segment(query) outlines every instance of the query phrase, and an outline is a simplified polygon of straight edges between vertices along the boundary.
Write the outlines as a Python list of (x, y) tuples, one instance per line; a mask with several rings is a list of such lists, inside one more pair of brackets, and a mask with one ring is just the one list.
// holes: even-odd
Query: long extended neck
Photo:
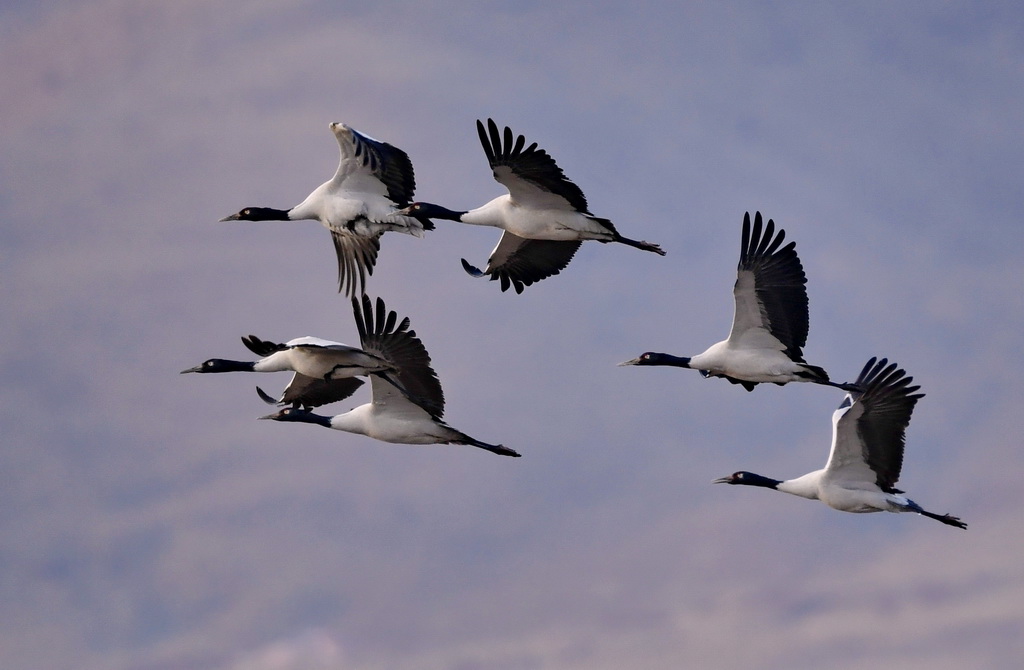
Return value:
[(414, 215), (417, 217), (422, 217), (430, 219), (439, 219), (457, 221), (462, 222), (462, 217), (468, 212), (464, 211), (456, 211), (431, 203), (418, 203)]
[(289, 220), (293, 218), (291, 209), (287, 210), (265, 207), (252, 209), (258, 210), (255, 220)]
[(254, 370), (255, 363), (250, 361), (237, 361), (222, 359), (210, 359), (198, 366), (182, 371), (182, 373), (222, 373), (240, 371), (246, 372)]
[(761, 487), (782, 490), (779, 486), (785, 482), (749, 472), (744, 472), (738, 474), (731, 483), (739, 485), (744, 485)]
[(215, 372), (251, 371), (255, 371), (255, 362), (251, 361), (239, 361), (220, 359), (216, 359), (219, 369)]
[(247, 207), (234, 217), (238, 220), (257, 221), (287, 221), (293, 219), (292, 210), (285, 210), (267, 207)]
[(801, 497), (812, 499), (818, 499), (818, 485), (822, 472), (816, 471), (792, 480), (779, 480), (746, 471), (739, 471), (729, 476), (714, 481), (714, 483), (724, 483), (734, 485), (742, 485), (769, 488)]
[(682, 357), (664, 353), (650, 353), (642, 357), (641, 365), (662, 366), (670, 366), (690, 368), (691, 357)]
[(332, 417), (317, 414), (305, 410), (293, 408), (286, 408), (277, 414), (268, 416), (261, 418), (268, 419), (272, 419), (284, 422), (294, 422), (307, 423), (324, 426), (329, 428), (332, 427)]

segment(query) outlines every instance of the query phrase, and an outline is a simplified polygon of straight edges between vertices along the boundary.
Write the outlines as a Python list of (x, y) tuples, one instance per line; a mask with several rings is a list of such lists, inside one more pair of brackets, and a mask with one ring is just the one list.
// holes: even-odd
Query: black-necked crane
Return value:
[(594, 216), (588, 210), (587, 200), (579, 187), (567, 178), (552, 157), (534, 143), (526, 148), (523, 134), (515, 138), (509, 126), (504, 128), (503, 138), (494, 121), (488, 118), (486, 130), (482, 121), (477, 121), (478, 134), (495, 180), (508, 189), (508, 193), (470, 211), (454, 211), (431, 203), (417, 202), (400, 211), (410, 216), (451, 220), (469, 224), (495, 227), (504, 230), (483, 271), (462, 260), (463, 267), (470, 275), (500, 280), (502, 292), (512, 286), (517, 293), (535, 282), (557, 274), (568, 265), (583, 241), (617, 242), (662, 255), (666, 254), (658, 245), (626, 238), (620, 234), (610, 220)]
[[(382, 300), (378, 299), (379, 318), (370, 322), (371, 328), (367, 331), (361, 317), (363, 310), (358, 300), (353, 298), (353, 310), (364, 349), (315, 337), (300, 337), (284, 343), (265, 341), (253, 335), (241, 338), (246, 347), (261, 358), (254, 361), (239, 361), (214, 358), (181, 373), (269, 372), (290, 371), (295, 373), (279, 399), (270, 401), (297, 407), (313, 408), (348, 398), (364, 383), (356, 377), (375, 375), (384, 377), (408, 394), (423, 391), (414, 385), (411, 389), (401, 377), (401, 367), (414, 367), (426, 354), (407, 317), (399, 322), (395, 311), (387, 312)], [(364, 297), (365, 309), (370, 309), (368, 298)], [(427, 389), (424, 393), (428, 397), (434, 389)], [(260, 389), (260, 397), (268, 398)]]
[(936, 514), (925, 510), (894, 487), (902, 469), (906, 429), (917, 401), (924, 396), (919, 386), (911, 386), (913, 379), (894, 363), (871, 358), (864, 367), (855, 384), (863, 390), (849, 392), (833, 415), (833, 438), (828, 460), (824, 468), (790, 480), (778, 480), (744, 471), (718, 479), (713, 482), (769, 488), (805, 498), (819, 500), (837, 510), (856, 513), (879, 512), (913, 512), (965, 530), (968, 525), (950, 514)]
[(281, 402), (312, 407), (342, 400), (352, 395), (363, 383), (357, 376), (391, 369), (385, 361), (380, 361), (359, 349), (340, 343), (313, 337), (297, 338), (282, 344), (267, 342), (251, 335), (242, 339), (243, 343), (261, 358), (254, 361), (240, 361), (216, 358), (206, 360), (202, 364), (182, 371), (182, 373), (266, 372), (291, 371), (295, 373), (280, 398)]
[(415, 187), (413, 166), (407, 154), (402, 150), (357, 131), (342, 123), (334, 122), (329, 126), (338, 141), (341, 155), (339, 166), (332, 179), (319, 186), (299, 204), (287, 210), (264, 207), (247, 207), (220, 220), (225, 221), (241, 220), (250, 221), (317, 220), (331, 232), (337, 257), (339, 291), (354, 298), (364, 290), (367, 275), (372, 274), (380, 247), (380, 238), (385, 232), (394, 231), (422, 237), (424, 231), (434, 229), (433, 223), (426, 217), (411, 216), (397, 212), (412, 200)]
[[(375, 316), (369, 298), (364, 296), (361, 313), (357, 302), (353, 299), (362, 348), (395, 364), (395, 374), (402, 389), (381, 375), (370, 375), (371, 401), (337, 416), (324, 416), (292, 406), (260, 418), (281, 421), (310, 423), (333, 429), (367, 436), (384, 442), (407, 444), (453, 444), (474, 446), (499, 455), (519, 457), (517, 452), (504, 446), (482, 442), (450, 426), (442, 419), (445, 403), (442, 389), (427, 352), (418, 338), (407, 338), (401, 343), (389, 343), (373, 335), (381, 329), (381, 323), (385, 318), (383, 302), (378, 298)], [(386, 317), (390, 324), (395, 318), (393, 312)]]
[(740, 257), (734, 289), (734, 318), (728, 338), (711, 346), (704, 352), (692, 357), (682, 357), (664, 353), (648, 352), (618, 365), (655, 366), (674, 366), (699, 370), (704, 377), (722, 377), (751, 391), (759, 383), (813, 382), (853, 391), (850, 384), (832, 382), (824, 369), (804, 362), (802, 350), (806, 343), (809, 325), (806, 278), (793, 241), (782, 247), (786, 232), (780, 228), (776, 235), (773, 219), (763, 226), (761, 213), (757, 211), (752, 228), (749, 213), (744, 215)]

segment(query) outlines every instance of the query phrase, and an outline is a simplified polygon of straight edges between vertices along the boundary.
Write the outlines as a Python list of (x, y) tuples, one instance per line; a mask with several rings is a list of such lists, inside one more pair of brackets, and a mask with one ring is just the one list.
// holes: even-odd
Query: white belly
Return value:
[(711, 375), (724, 376), (755, 382), (786, 382), (804, 379), (795, 373), (803, 369), (791, 360), (781, 351), (770, 349), (737, 349), (730, 347), (727, 340), (716, 344), (703, 353), (691, 358), (690, 367), (708, 371)]
[(499, 227), (519, 237), (530, 239), (565, 241), (585, 239), (610, 240), (615, 236), (596, 220), (569, 208), (553, 208), (540, 209), (516, 205), (504, 195), (479, 208), (463, 215), (462, 221), (466, 223)]

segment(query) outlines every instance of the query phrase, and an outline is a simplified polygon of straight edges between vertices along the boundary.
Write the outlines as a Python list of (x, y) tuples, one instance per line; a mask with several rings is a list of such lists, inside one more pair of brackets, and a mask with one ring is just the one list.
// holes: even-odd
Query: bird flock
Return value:
[[(520, 457), (515, 450), (469, 436), (444, 422), (445, 396), (429, 355), (409, 321), (365, 293), (385, 231), (421, 236), (435, 228), (434, 219), (501, 228), (502, 233), (483, 270), (461, 259), (467, 274), (498, 281), (502, 293), (512, 287), (516, 293), (565, 269), (584, 241), (613, 242), (665, 256), (659, 245), (623, 236), (610, 220), (592, 215), (582, 190), (567, 177), (547, 152), (490, 119), (476, 122), (478, 136), (495, 180), (509, 191), (472, 210), (457, 210), (413, 199), (416, 183), (412, 163), (404, 151), (340, 123), (329, 124), (341, 150), (337, 173), (290, 210), (250, 205), (220, 221), (318, 220), (331, 234), (337, 258), (339, 292), (350, 298), (360, 346), (305, 336), (278, 344), (250, 334), (241, 341), (258, 359), (245, 361), (212, 358), (181, 373), (293, 372), (291, 381), (276, 399), (257, 386), (258, 396), (277, 410), (261, 419), (314, 424), (391, 443), (469, 445), (503, 456)], [(841, 389), (847, 393), (832, 417), (832, 443), (825, 467), (793, 479), (779, 480), (741, 470), (713, 482), (762, 487), (820, 501), (837, 510), (849, 512), (913, 512), (962, 529), (968, 525), (953, 515), (928, 512), (895, 487), (902, 468), (906, 429), (917, 401), (924, 396), (903, 369), (884, 358), (870, 358), (854, 382), (834, 382), (825, 370), (802, 359), (809, 328), (806, 276), (792, 240), (785, 245), (785, 231), (758, 213), (744, 215), (735, 286), (733, 323), (727, 338), (690, 357), (648, 351), (620, 366), (672, 366), (697, 370), (704, 377), (721, 377), (752, 392), (759, 383), (807, 382)], [(371, 401), (334, 417), (313, 412), (315, 408), (350, 398), (369, 378)]]

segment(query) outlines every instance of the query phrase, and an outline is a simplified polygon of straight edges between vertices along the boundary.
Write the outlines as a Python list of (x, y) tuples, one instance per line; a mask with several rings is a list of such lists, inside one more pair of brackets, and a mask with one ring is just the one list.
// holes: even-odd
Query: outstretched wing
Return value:
[(365, 289), (366, 277), (372, 274), (380, 247), (380, 234), (369, 236), (363, 236), (352, 233), (346, 230), (332, 230), (331, 233), (336, 253), (338, 266), (338, 291), (350, 297), (354, 297), (361, 294)]
[[(435, 372), (430, 364), (430, 357), (424, 346), (413, 330), (409, 329), (410, 321), (406, 316), (399, 323), (395, 311), (388, 311), (382, 299), (378, 297), (375, 304), (364, 294), (361, 300), (352, 298), (353, 310), (362, 348), (369, 353), (382, 357), (395, 367), (396, 371), (383, 377), (388, 380), (392, 374), (397, 391), (437, 419), (443, 416), (445, 401), (442, 388)], [(385, 388), (379, 380), (370, 378), (375, 401)]]
[(333, 380), (327, 380), (310, 377), (296, 373), (279, 398), (275, 399), (264, 392), (261, 388), (257, 386), (257, 392), (265, 402), (282, 406), (288, 405), (309, 409), (343, 400), (349, 397), (364, 383), (362, 379), (353, 377)]
[(762, 217), (758, 211), (755, 216), (752, 230), (749, 213), (744, 215), (741, 251), (734, 291), (735, 310), (729, 341), (736, 342), (744, 338), (759, 337), (759, 329), (774, 338), (791, 359), (803, 363), (802, 348), (806, 343), (809, 321), (805, 274), (792, 242), (784, 246), (785, 232), (780, 228), (776, 236), (773, 220), (769, 219), (766, 226), (762, 226)]
[(341, 157), (338, 169), (333, 179), (336, 184), (347, 190), (385, 195), (398, 207), (404, 207), (412, 201), (415, 188), (414, 170), (411, 161), (405, 152), (392, 145), (375, 139), (341, 123), (330, 125), (340, 145)]
[(488, 119), (486, 130), (482, 121), (477, 121), (478, 134), (495, 179), (507, 188), (513, 200), (532, 204), (540, 207), (565, 208), (570, 207), (580, 212), (588, 213), (587, 201), (580, 188), (566, 177), (552, 157), (534, 143), (525, 148), (525, 137), (521, 135), (514, 137), (510, 128), (505, 126), (503, 137), (493, 119)]
[(895, 364), (882, 359), (871, 358), (864, 367), (855, 383), (864, 392), (853, 392), (848, 394), (833, 417), (834, 427), (833, 444), (826, 470), (830, 477), (850, 481), (856, 480), (877, 485), (881, 490), (891, 493), (900, 493), (895, 487), (901, 471), (905, 442), (905, 433), (917, 401), (924, 396), (917, 385), (912, 386), (913, 379)]
[(289, 348), (289, 344), (272, 342), (263, 340), (251, 334), (247, 337), (242, 337), (241, 339), (244, 345), (252, 352), (262, 357), (266, 357), (279, 351), (283, 351)]
[(506, 291), (512, 285), (517, 293), (521, 293), (525, 286), (557, 274), (567, 266), (582, 243), (578, 240), (568, 241), (540, 240), (526, 239), (504, 231), (489, 258), (486, 268), (482, 271), (471, 265), (463, 258), (462, 263), (466, 272), (475, 277), (488, 276), (493, 280), (501, 280), (501, 291)]

